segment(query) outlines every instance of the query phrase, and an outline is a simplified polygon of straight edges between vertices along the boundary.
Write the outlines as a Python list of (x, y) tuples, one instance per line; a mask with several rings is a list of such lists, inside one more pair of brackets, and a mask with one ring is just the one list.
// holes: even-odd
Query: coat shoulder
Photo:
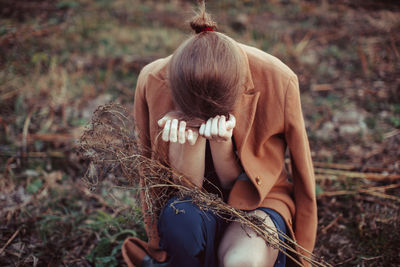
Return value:
[(148, 76), (151, 75), (161, 80), (165, 80), (168, 63), (172, 55), (169, 56), (164, 58), (162, 58), (158, 59), (151, 62), (144, 66), (140, 72), (140, 76), (142, 76), (142, 78), (147, 79)]

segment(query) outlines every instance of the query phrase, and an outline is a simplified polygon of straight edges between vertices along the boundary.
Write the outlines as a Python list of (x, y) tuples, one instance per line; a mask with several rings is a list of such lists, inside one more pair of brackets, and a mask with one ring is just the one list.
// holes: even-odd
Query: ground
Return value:
[[(112, 186), (120, 177), (112, 177), (91, 191), (82, 180), (88, 164), (77, 152), (78, 140), (96, 108), (111, 101), (117, 102), (131, 109), (137, 76), (142, 67), (153, 60), (170, 54), (191, 32), (186, 22), (196, 1), (100, 0), (92, 1), (0, 0), (0, 262), (1, 266), (31, 265), (36, 266), (114, 266), (122, 264), (120, 249), (122, 240), (129, 235), (145, 237), (132, 189)], [(319, 226), (315, 254), (335, 266), (399, 266), (400, 260), (397, 246), (400, 241), (400, 50), (400, 6), (396, 1), (300, 0), (246, 1), (209, 1), (208, 8), (219, 24), (219, 30), (239, 41), (259, 48), (278, 57), (299, 75), (303, 109), (317, 180)]]

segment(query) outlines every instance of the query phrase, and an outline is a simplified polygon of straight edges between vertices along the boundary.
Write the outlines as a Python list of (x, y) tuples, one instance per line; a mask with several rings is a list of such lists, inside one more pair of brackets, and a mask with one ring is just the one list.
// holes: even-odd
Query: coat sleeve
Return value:
[(151, 144), (150, 140), (149, 119), (149, 112), (145, 96), (146, 78), (146, 69), (144, 68), (140, 73), (138, 77), (135, 93), (134, 106), (134, 114), (133, 112), (135, 123), (135, 128), (137, 136), (137, 140), (138, 144), (142, 149), (141, 150), (144, 156), (150, 157), (151, 153), (149, 153)]
[(315, 244), (317, 224), (317, 212), (315, 190), (315, 179), (309, 144), (302, 113), (299, 87), (297, 77), (295, 76), (289, 80), (285, 98), (285, 135), (286, 141), (289, 147), (291, 161), (294, 189), (293, 195), (296, 207), (294, 219), (294, 231), (298, 244), (312, 253)]
[[(140, 149), (139, 153), (146, 157), (151, 158), (152, 155), (151, 150), (150, 125), (150, 119), (149, 110), (146, 98), (147, 72), (147, 66), (142, 69), (142, 70), (138, 78), (135, 94), (133, 114), (134, 116), (137, 141)], [(145, 200), (145, 194), (143, 189), (140, 190), (141, 206), (145, 227), (148, 239), (147, 247), (145, 247), (146, 251), (154, 258), (158, 261), (163, 262), (166, 258), (166, 253), (161, 250), (158, 245), (159, 243), (159, 238), (157, 228), (157, 221), (152, 213), (150, 212)], [(139, 187), (144, 188), (145, 186), (145, 182), (141, 177)]]

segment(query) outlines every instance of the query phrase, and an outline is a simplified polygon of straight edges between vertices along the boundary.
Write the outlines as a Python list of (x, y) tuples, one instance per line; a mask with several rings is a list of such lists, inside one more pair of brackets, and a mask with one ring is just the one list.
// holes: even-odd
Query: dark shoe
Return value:
[[(169, 267), (169, 261), (163, 262), (159, 262), (153, 259), (149, 254), (147, 249), (148, 245), (147, 243), (135, 237), (128, 237), (124, 242), (121, 249), (123, 258), (128, 267)], [(164, 253), (160, 259), (166, 259), (166, 253), (161, 251), (159, 252)]]

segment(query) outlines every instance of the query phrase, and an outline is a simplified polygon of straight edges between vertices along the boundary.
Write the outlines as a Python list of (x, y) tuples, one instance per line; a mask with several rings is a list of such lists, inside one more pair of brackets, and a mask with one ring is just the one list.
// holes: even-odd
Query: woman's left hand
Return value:
[(234, 127), (236, 126), (236, 119), (231, 113), (229, 116), (229, 120), (226, 120), (226, 117), (224, 115), (220, 116), (219, 115), (213, 118), (208, 119), (206, 123), (204, 123), (200, 126), (199, 133), (202, 136), (211, 141), (215, 141), (222, 142), (230, 140), (232, 136)]

